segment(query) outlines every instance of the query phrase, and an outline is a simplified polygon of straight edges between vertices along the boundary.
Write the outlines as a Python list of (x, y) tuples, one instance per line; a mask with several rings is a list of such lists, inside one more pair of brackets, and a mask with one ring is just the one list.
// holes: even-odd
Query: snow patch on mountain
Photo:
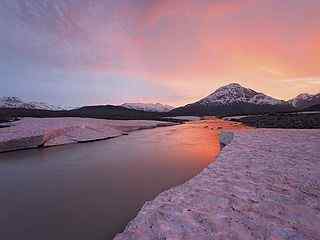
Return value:
[(169, 105), (166, 105), (158, 103), (125, 103), (120, 106), (130, 109), (133, 109), (137, 110), (153, 112), (168, 112), (175, 108)]
[(249, 100), (249, 102), (257, 104), (267, 104), (272, 105), (283, 104), (284, 102), (284, 101), (276, 99), (261, 93), (257, 94)]
[(251, 103), (261, 105), (267, 104), (272, 105), (284, 104), (284, 101), (273, 98), (262, 93), (257, 92), (251, 89), (243, 87), (239, 84), (233, 83), (222, 87), (218, 89), (213, 93), (206, 97), (202, 99), (198, 102), (199, 104), (218, 105), (232, 104), (239, 103)]
[(320, 93), (315, 95), (310, 94), (306, 93), (302, 93), (304, 94), (300, 94), (296, 97), (288, 101), (293, 107), (300, 108), (304, 108), (319, 104), (320, 104)]

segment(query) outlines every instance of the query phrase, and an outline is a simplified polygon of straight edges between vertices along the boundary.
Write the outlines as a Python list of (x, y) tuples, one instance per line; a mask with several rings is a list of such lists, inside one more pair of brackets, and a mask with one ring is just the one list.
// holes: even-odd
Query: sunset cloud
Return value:
[[(308, 79), (312, 76), (320, 76), (320, 30), (319, 1), (309, 0), (304, 1), (294, 0), (277, 1), (273, 0), (138, 0), (103, 1), (99, 0), (86, 1), (56, 0), (49, 1), (35, 0), (5, 0), (0, 2), (1, 62), (11, 66), (13, 79), (22, 77), (19, 71), (22, 65), (31, 67), (40, 81), (50, 81), (43, 78), (42, 69), (58, 69), (70, 84), (78, 84), (74, 78), (68, 78), (69, 73), (86, 71), (86, 76), (99, 75), (101, 79), (100, 83), (102, 88), (107, 87), (110, 80), (105, 73), (117, 76), (120, 82), (140, 81), (141, 89), (148, 81), (150, 89), (159, 87), (157, 100), (173, 104), (183, 104), (201, 97), (219, 86), (232, 82), (238, 82), (280, 98), (290, 98), (302, 91), (315, 92), (320, 90), (315, 81), (293, 81), (289, 84), (289, 79)], [(171, 95), (176, 95), (175, 100), (171, 97), (163, 98), (162, 89), (170, 89)], [(142, 98), (141, 93), (135, 90), (137, 98)]]

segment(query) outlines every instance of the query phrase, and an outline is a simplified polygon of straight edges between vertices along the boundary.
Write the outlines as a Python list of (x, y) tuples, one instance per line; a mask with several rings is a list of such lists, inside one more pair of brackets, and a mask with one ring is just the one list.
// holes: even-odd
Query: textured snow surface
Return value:
[(51, 105), (46, 103), (40, 102), (26, 102), (19, 98), (15, 97), (1, 97), (0, 100), (0, 108), (20, 108), (31, 109), (50, 110), (63, 110), (63, 108)]
[(125, 134), (130, 131), (141, 129), (152, 128), (160, 126), (165, 126), (176, 125), (173, 123), (142, 120), (131, 120), (127, 121), (123, 120), (106, 120), (82, 118), (23, 118), (22, 120), (11, 123), (13, 125), (8, 128), (0, 128), (0, 152), (31, 148), (42, 146), (49, 146), (62, 145), (70, 143), (84, 142), (105, 139), (119, 136)]
[(221, 240), (230, 239), (246, 240), (265, 239), (300, 239), (311, 240), (320, 239), (320, 146), (320, 130), (303, 130), (259, 129), (235, 133), (233, 142), (226, 146), (216, 161), (198, 175), (184, 184), (161, 193), (156, 199), (145, 204), (136, 218), (129, 223), (124, 232), (116, 236), (114, 240), (151, 240), (169, 239), (182, 240), (208, 240), (217, 239)]
[(158, 103), (125, 103), (120, 106), (125, 107), (129, 109), (142, 110), (142, 111), (159, 112), (168, 112), (173, 109), (175, 108), (169, 105), (165, 105)]
[(266, 95), (262, 93), (259, 93), (251, 89), (243, 87), (240, 84), (234, 83), (227, 85), (216, 90), (215, 92), (199, 101), (200, 104), (220, 104), (245, 103), (264, 104), (275, 105), (279, 104), (283, 104), (286, 102), (271, 97)]

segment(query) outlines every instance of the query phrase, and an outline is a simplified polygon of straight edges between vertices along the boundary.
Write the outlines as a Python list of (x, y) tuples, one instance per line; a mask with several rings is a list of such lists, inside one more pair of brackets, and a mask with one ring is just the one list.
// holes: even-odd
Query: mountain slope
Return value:
[(220, 88), (208, 96), (194, 103), (187, 105), (183, 107), (177, 108), (169, 112), (170, 115), (214, 115), (221, 116), (230, 115), (253, 114), (258, 114), (271, 112), (286, 111), (290, 111), (294, 108), (288, 103), (284, 101), (276, 99), (248, 88), (246, 88), (236, 83), (231, 84), (227, 85)]
[(251, 89), (243, 87), (240, 84), (234, 83), (227, 85), (220, 88), (208, 96), (197, 102), (200, 104), (224, 104), (243, 103), (266, 104), (275, 105), (284, 103), (284, 101), (278, 100), (266, 95), (262, 93), (259, 93)]
[(292, 106), (298, 109), (302, 109), (311, 107), (315, 105), (320, 105), (320, 93), (319, 93), (315, 95), (307, 94), (308, 93), (303, 93), (292, 99), (288, 101)]
[(0, 108), (17, 108), (30, 109), (49, 110), (55, 111), (60, 110), (62, 110), (62, 108), (41, 102), (25, 102), (21, 99), (16, 97), (1, 97), (0, 100)]
[(168, 112), (175, 108), (169, 105), (165, 105), (158, 103), (125, 103), (120, 106), (130, 109), (133, 109), (138, 110), (152, 112)]

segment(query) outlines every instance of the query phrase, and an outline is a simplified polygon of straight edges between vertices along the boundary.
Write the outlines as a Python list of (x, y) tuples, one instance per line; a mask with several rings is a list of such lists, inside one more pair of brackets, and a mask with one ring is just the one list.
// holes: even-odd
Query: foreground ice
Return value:
[(320, 239), (320, 130), (299, 130), (259, 129), (235, 133), (233, 141), (225, 147), (217, 160), (201, 173), (186, 183), (162, 193), (154, 200), (145, 204), (135, 219), (129, 223), (124, 232), (116, 236), (115, 240), (129, 240), (137, 239), (141, 240), (158, 239), (192, 240), (233, 239), (241, 240), (268, 239)]
[(34, 148), (42, 146), (51, 146), (90, 141), (106, 139), (122, 135), (134, 130), (174, 125), (174, 123), (154, 121), (144, 120), (107, 120), (83, 118), (24, 118), (21, 120), (10, 124), (13, 126), (6, 128), (0, 128), (0, 152), (22, 149)]

